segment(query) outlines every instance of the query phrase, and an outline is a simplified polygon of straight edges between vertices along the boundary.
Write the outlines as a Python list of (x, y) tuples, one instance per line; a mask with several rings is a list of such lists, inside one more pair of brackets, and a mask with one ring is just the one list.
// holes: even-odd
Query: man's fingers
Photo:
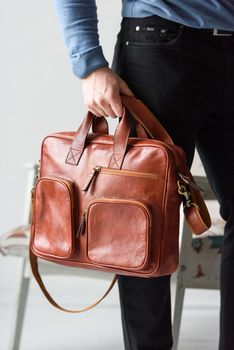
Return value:
[(125, 82), (116, 74), (108, 67), (102, 67), (89, 74), (83, 81), (83, 92), (84, 96), (85, 104), (89, 110), (93, 113), (98, 116), (104, 116), (121, 117), (123, 114), (123, 108), (120, 93), (127, 95), (133, 96), (133, 93)]
[[(100, 116), (108, 116), (115, 117), (122, 114), (120, 111), (120, 113), (118, 111), (118, 109), (114, 108), (112, 108), (112, 103), (115, 107), (115, 102), (118, 98), (120, 99), (119, 95), (117, 92), (116, 95), (113, 99), (109, 98), (109, 94), (108, 93), (106, 97), (105, 95), (102, 97), (97, 97), (91, 101), (87, 102), (86, 103), (87, 108), (94, 113), (95, 110), (95, 115)], [(119, 113), (120, 114), (117, 114), (115, 113)], [(120, 102), (121, 104), (121, 99)]]
[(87, 106), (88, 110), (89, 110), (94, 114), (97, 116), (102, 117), (100, 116), (105, 116), (105, 112), (99, 105), (95, 104), (88, 104)]
[(90, 111), (97, 116), (101, 117), (102, 116), (110, 116), (114, 118), (116, 117), (115, 113), (111, 107), (107, 102), (104, 106), (102, 104), (101, 108), (99, 105), (95, 104), (87, 106)]
[(87, 107), (89, 111), (95, 115), (96, 116), (100, 117), (103, 116), (96, 111), (96, 110), (91, 107)]
[(99, 102), (99, 103), (101, 107), (105, 112), (105, 115), (103, 116), (107, 116), (116, 117), (115, 112), (112, 108), (111, 105), (111, 100), (106, 97), (105, 97), (100, 101)]
[(123, 108), (122, 103), (119, 92), (117, 93), (116, 93), (114, 97), (112, 99), (110, 103), (111, 103), (111, 106), (116, 116), (121, 117), (123, 114)]
[(131, 90), (126, 83), (126, 82), (119, 78), (119, 91), (114, 91), (114, 93), (112, 95), (111, 101), (110, 103), (113, 110), (118, 117), (121, 117), (123, 114), (123, 107), (120, 95), (120, 93), (130, 96), (134, 96), (133, 92)]

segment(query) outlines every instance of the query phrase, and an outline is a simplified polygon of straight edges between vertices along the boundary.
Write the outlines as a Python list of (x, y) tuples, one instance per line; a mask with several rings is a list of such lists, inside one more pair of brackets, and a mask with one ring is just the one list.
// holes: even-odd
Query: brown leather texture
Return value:
[(72, 256), (75, 244), (75, 232), (76, 224), (75, 220), (76, 216), (76, 206), (77, 204), (75, 199), (76, 195), (75, 184), (74, 180), (57, 177), (41, 177), (37, 183), (35, 188), (33, 230), (35, 232), (34, 239), (34, 248), (39, 254), (42, 252), (50, 257), (52, 256), (60, 259), (69, 258)]
[[(100, 303), (113, 287), (117, 278), (116, 274), (107, 291), (98, 301), (89, 306), (79, 310), (68, 310), (58, 305), (48, 292), (41, 278), (38, 268), (37, 257), (63, 265), (110, 272), (118, 274), (148, 278), (170, 274), (175, 271), (178, 265), (179, 249), (178, 245), (179, 227), (179, 210), (182, 200), (187, 221), (193, 233), (199, 234), (207, 230), (211, 224), (210, 217), (197, 185), (186, 165), (186, 159), (184, 151), (174, 144), (169, 135), (149, 109), (139, 100), (134, 97), (121, 96), (125, 110), (113, 135), (109, 135), (108, 124), (106, 118), (93, 116), (89, 111), (76, 132), (62, 132), (49, 135), (42, 141), (40, 173), (36, 184), (32, 191), (31, 231), (29, 253), (32, 271), (42, 291), (50, 303), (58, 309), (73, 313), (87, 311)], [(137, 137), (130, 137), (129, 112), (135, 121)]]
[(150, 244), (151, 224), (151, 213), (143, 203), (132, 199), (125, 199), (100, 197), (92, 201), (87, 210), (87, 255), (90, 261), (96, 264), (101, 264), (115, 268), (130, 268), (135, 270), (142, 269), (148, 262)]
[[(173, 143), (169, 135), (145, 105), (134, 97), (122, 96), (124, 113), (113, 135), (108, 135), (108, 126), (104, 118), (99, 120), (89, 111), (76, 132), (61, 132), (46, 136), (42, 143), (41, 154), (41, 162), (39, 178), (32, 192), (32, 217), (30, 247), (30, 256), (33, 272), (44, 293), (53, 305), (58, 307), (46, 291), (40, 278), (35, 260), (37, 257), (70, 266), (113, 272), (119, 274), (149, 278), (173, 273), (178, 266), (179, 250), (178, 242), (179, 230), (179, 210), (182, 199), (187, 220), (194, 233), (199, 234), (210, 228), (210, 217), (199, 190), (186, 166), (186, 159), (184, 151)], [(130, 137), (129, 112), (136, 122), (138, 137)], [(89, 133), (91, 126), (95, 132)], [(182, 192), (178, 193), (178, 184)]]
[[(129, 275), (148, 277), (160, 276), (174, 272), (178, 264), (179, 209), (182, 197), (178, 192), (178, 168), (186, 169), (184, 152), (172, 143), (166, 133), (157, 131), (161, 138), (166, 138), (166, 143), (160, 140), (129, 137), (128, 109), (121, 120), (114, 135), (88, 132), (95, 118), (89, 111), (77, 133), (62, 133), (49, 135), (43, 141), (42, 147), (40, 176), (34, 191), (34, 212), (31, 249), (36, 256), (54, 261), (63, 260), (62, 264), (82, 267), (95, 265), (99, 269)], [(198, 194), (200, 205), (204, 206), (204, 202)], [(204, 232), (204, 225), (198, 229)], [(192, 190), (197, 195), (196, 191)]]

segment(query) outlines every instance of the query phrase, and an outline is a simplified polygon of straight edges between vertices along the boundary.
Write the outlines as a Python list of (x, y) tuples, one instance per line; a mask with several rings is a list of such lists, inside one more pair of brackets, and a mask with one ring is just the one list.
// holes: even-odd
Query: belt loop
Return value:
[(127, 38), (129, 37), (130, 29), (130, 22), (131, 18), (129, 18), (131, 17), (127, 18), (127, 21), (126, 30), (124, 34), (124, 42), (125, 42), (130, 39)]

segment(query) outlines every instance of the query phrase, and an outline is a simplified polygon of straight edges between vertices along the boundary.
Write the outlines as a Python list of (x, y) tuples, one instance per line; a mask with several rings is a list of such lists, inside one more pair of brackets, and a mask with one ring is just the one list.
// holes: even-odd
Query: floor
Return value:
[[(96, 308), (82, 314), (72, 315), (58, 311), (49, 305), (42, 295), (34, 281), (32, 281), (29, 296), (21, 346), (21, 350), (123, 350), (122, 334), (118, 301), (118, 290), (116, 285), (109, 296)], [(179, 346), (179, 350), (216, 350), (218, 346), (219, 291), (214, 290), (186, 290), (185, 301)], [(100, 280), (92, 280), (85, 278), (79, 279), (72, 277), (50, 277), (45, 279), (49, 289), (59, 302), (68, 307), (81, 307), (92, 302), (104, 292), (108, 282)], [(9, 337), (11, 314), (13, 310), (13, 301), (18, 258), (6, 258), (0, 257), (0, 278), (1, 282), (0, 293), (0, 350), (7, 350)], [(172, 285), (172, 303), (174, 302), (175, 276), (173, 276)]]

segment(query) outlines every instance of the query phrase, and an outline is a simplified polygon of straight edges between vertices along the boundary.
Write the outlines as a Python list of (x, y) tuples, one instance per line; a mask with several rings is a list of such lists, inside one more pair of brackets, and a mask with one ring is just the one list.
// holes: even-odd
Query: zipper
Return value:
[(81, 224), (80, 224), (76, 234), (76, 240), (81, 234), (82, 236), (85, 232), (86, 217), (87, 215), (87, 209), (83, 212), (82, 219)]
[(142, 177), (149, 178), (157, 179), (158, 178), (158, 174), (151, 173), (141, 172), (136, 171), (119, 169), (115, 169), (99, 166), (95, 166), (93, 169), (93, 170), (88, 181), (82, 190), (83, 194), (86, 194), (92, 183), (98, 174), (98, 173), (107, 174), (119, 175), (126, 176)]
[(127, 170), (119, 169), (114, 169), (103, 167), (102, 166), (101, 173), (107, 173), (109, 174), (129, 176), (142, 177), (154, 178), (154, 179), (159, 177), (159, 175), (158, 174), (142, 172), (138, 171)]
[(93, 169), (92, 173), (88, 176), (90, 176), (90, 178), (87, 183), (84, 187), (82, 191), (83, 191), (84, 194), (87, 193), (87, 192), (89, 188), (96, 176), (101, 170), (101, 166), (95, 166)]
[(80, 224), (76, 234), (76, 238), (78, 238), (85, 233), (86, 224), (87, 220), (87, 216), (89, 208), (90, 208), (93, 203), (102, 202), (115, 202), (124, 203), (128, 202), (133, 203), (139, 207), (144, 208), (145, 212), (146, 212), (149, 219), (149, 228), (151, 228), (152, 222), (151, 214), (147, 206), (145, 205), (141, 202), (134, 200), (125, 199), (115, 198), (113, 197), (111, 198), (97, 197), (90, 202), (87, 209), (85, 209), (83, 213), (82, 218), (81, 224)]
[(114, 197), (109, 198), (105, 197), (96, 197), (96, 198), (92, 200), (89, 204), (88, 208), (86, 210), (86, 220), (87, 218), (87, 214), (89, 209), (93, 203), (102, 202), (111, 202), (127, 203), (131, 203), (136, 205), (139, 207), (144, 208), (145, 212), (146, 212), (149, 219), (149, 227), (151, 227), (152, 223), (151, 213), (147, 206), (143, 203), (139, 201), (131, 199), (125, 199)]
[[(155, 143), (157, 143), (157, 145), (161, 145), (164, 147), (162, 148), (167, 148), (167, 149), (171, 150), (176, 160), (178, 159), (174, 150), (172, 146), (172, 145), (167, 144), (162, 141), (154, 139), (148, 139), (149, 143), (147, 144), (140, 144), (139, 147), (143, 146), (150, 147), (155, 147), (156, 144)], [(48, 137), (56, 137), (58, 136), (63, 139), (69, 140), (73, 140), (74, 138), (73, 136), (65, 135), (61, 133), (61, 134), (58, 133), (56, 134), (57, 133), (48, 135)], [(137, 140), (140, 142), (138, 137), (130, 137), (130, 139)], [(113, 140), (111, 139), (112, 142), (110, 143), (104, 143), (107, 144), (112, 144), (113, 142)], [(150, 144), (150, 141), (153, 141), (154, 143), (154, 144)], [(91, 142), (92, 142), (96, 143), (92, 140), (88, 141)], [(113, 135), (109, 135), (107, 136), (111, 136)]]
[[(148, 139), (149, 143), (151, 141), (153, 141), (159, 145), (161, 145), (165, 148), (167, 148), (172, 151), (175, 157), (175, 159), (179, 158), (175, 156), (175, 152), (172, 146), (172, 145), (167, 144), (162, 141), (154, 139)], [(56, 137), (58, 136), (63, 139), (68, 140), (73, 140), (74, 138), (73, 136), (65, 135), (61, 133), (61, 134), (58, 133), (56, 134), (57, 133), (48, 135), (48, 137)], [(144, 146), (151, 147), (155, 147), (155, 144), (151, 144), (150, 143), (146, 144), (142, 144), (138, 147)], [(130, 137), (130, 139), (137, 140), (139, 141), (139, 138), (137, 137)], [(110, 146), (113, 142), (113, 140), (111, 138), (112, 143), (104, 143), (106, 144), (110, 144)], [(91, 142), (92, 142), (96, 143), (92, 140), (88, 141)], [(111, 136), (113, 135), (109, 135), (107, 136)]]

